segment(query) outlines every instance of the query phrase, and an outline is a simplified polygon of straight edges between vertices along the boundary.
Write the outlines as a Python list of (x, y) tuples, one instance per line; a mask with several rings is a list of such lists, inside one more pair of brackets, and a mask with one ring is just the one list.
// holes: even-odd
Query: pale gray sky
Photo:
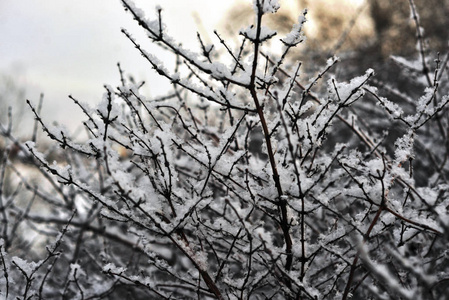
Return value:
[[(17, 83), (27, 87), (27, 97), (37, 102), (41, 91), (45, 94), (44, 106), (47, 112), (52, 111), (51, 119), (66, 123), (80, 116), (75, 106), (66, 96), (70, 94), (82, 101), (93, 103), (101, 99), (104, 84), (118, 85), (119, 79), (116, 63), (120, 62), (127, 73), (131, 73), (138, 79), (149, 81), (149, 93), (160, 94), (161, 83), (149, 66), (119, 30), (126, 27), (142, 45), (146, 45), (143, 32), (129, 14), (125, 12), (119, 0), (0, 0), (0, 74), (12, 74)], [(195, 12), (199, 15), (207, 33), (213, 36), (213, 29), (217, 27), (227, 11), (237, 0), (171, 0), (167, 1), (149, 0), (135, 0), (136, 5), (142, 8), (150, 19), (155, 17), (155, 5), (160, 4), (164, 9), (163, 18), (168, 27), (169, 33), (187, 47), (197, 47), (196, 34), (198, 27), (193, 16)], [(151, 50), (157, 55), (164, 55), (153, 46)]]

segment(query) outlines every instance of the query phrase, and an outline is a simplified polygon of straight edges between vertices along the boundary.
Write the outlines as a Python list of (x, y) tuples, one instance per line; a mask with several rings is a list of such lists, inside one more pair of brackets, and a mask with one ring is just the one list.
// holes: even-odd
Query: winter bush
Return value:
[[(0, 179), (1, 265), (0, 293), (4, 299), (238, 299), (445, 299), (449, 293), (449, 214), (448, 179), (449, 124), (447, 106), (449, 100), (448, 55), (441, 57), (426, 50), (417, 12), (410, 1), (417, 30), (418, 52), (415, 58), (393, 57), (401, 81), (383, 81), (370, 68), (348, 82), (341, 82), (331, 73), (339, 58), (331, 58), (318, 74), (310, 78), (301, 72), (301, 63), (288, 60), (289, 51), (305, 41), (302, 32), (307, 12), (300, 16), (288, 35), (281, 37), (263, 25), (263, 16), (278, 11), (279, 3), (274, 0), (253, 0), (255, 23), (240, 31), (240, 45), (233, 46), (216, 34), (221, 47), (204, 44), (200, 36), (201, 53), (195, 53), (185, 49), (168, 35), (162, 21), (162, 9), (157, 7), (155, 17), (149, 19), (131, 1), (122, 0), (124, 6), (146, 32), (150, 40), (176, 56), (176, 67), (171, 71), (156, 57), (149, 53), (123, 28), (123, 33), (153, 69), (173, 84), (165, 97), (147, 98), (140, 92), (143, 85), (127, 78), (120, 67), (121, 84), (117, 89), (107, 85), (101, 102), (95, 109), (71, 97), (87, 117), (83, 123), (88, 139), (76, 139), (63, 127), (51, 125), (41, 117), (38, 107), (28, 102), (39, 126), (52, 140), (51, 146), (42, 147), (35, 137), (23, 144), (11, 134), (11, 125), (3, 124), (0, 130), (8, 146), (2, 155)], [(20, 160), (37, 173), (37, 181), (30, 180), (19, 166)], [(276, 42), (283, 44), (281, 53), (273, 54), (269, 47)]]

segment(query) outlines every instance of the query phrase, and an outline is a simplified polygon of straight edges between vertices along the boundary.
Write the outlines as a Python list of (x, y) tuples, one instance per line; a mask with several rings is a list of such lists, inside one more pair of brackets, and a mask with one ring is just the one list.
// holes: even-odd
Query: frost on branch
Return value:
[[(302, 43), (305, 12), (287, 36), (278, 38), (274, 31), (263, 26), (263, 15), (279, 10), (279, 1), (253, 0), (256, 22), (242, 30), (235, 46), (216, 33), (217, 44), (205, 46), (199, 36), (201, 52), (195, 53), (182, 47), (168, 35), (162, 21), (162, 10), (157, 8), (155, 17), (149, 18), (129, 0), (122, 0), (124, 6), (153, 41), (172, 56), (176, 63), (173, 70), (148, 51), (126, 30), (121, 30), (144, 62), (172, 86), (164, 96), (146, 97), (142, 87), (146, 84), (127, 77), (119, 64), (120, 86), (107, 85), (98, 106), (91, 107), (69, 96), (85, 115), (83, 138), (73, 136), (61, 126), (49, 126), (36, 106), (28, 102), (38, 128), (51, 139), (50, 147), (37, 140), (20, 143), (3, 124), (0, 132), (10, 146), (20, 147), (26, 164), (38, 175), (38, 180), (25, 176), (20, 164), (5, 153), (0, 158), (0, 216), (2, 223), (0, 250), (0, 290), (4, 298), (78, 299), (125, 298), (132, 294), (137, 299), (362, 299), (380, 298), (439, 299), (448, 294), (449, 264), (447, 254), (449, 222), (447, 104), (449, 100), (446, 67), (437, 59), (434, 80), (427, 81), (425, 72), (416, 73), (414, 86), (425, 83), (420, 94), (381, 81), (372, 69), (362, 70), (354, 79), (344, 80), (332, 72), (340, 62), (336, 57), (330, 58), (317, 74), (307, 74), (302, 68), (309, 61), (297, 62), (290, 58), (290, 49)], [(269, 51), (271, 43), (279, 43), (283, 51), (278, 56)], [(424, 69), (422, 64), (413, 64), (415, 70)]]
[(306, 23), (306, 18), (307, 10), (305, 10), (303, 14), (303, 15), (298, 17), (298, 23), (294, 24), (291, 31), (286, 36), (286, 37), (281, 39), (282, 42), (287, 46), (295, 46), (305, 40), (305, 36), (303, 34), (303, 28), (305, 21)]
[(275, 13), (280, 7), (279, 1), (277, 0), (253, 0), (253, 8), (256, 14), (261, 13)]

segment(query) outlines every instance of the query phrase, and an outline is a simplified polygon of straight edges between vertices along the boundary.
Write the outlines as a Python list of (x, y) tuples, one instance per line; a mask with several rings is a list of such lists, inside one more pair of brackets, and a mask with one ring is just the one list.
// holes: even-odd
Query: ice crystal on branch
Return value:
[(261, 13), (275, 13), (280, 7), (279, 1), (277, 0), (253, 0), (253, 8), (256, 13), (256, 14)]

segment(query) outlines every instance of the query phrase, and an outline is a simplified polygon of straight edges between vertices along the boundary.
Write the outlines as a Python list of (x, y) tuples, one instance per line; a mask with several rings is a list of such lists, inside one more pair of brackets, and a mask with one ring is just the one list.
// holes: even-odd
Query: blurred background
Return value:
[[(63, 123), (72, 128), (78, 125), (81, 113), (67, 96), (71, 95), (81, 101), (95, 103), (100, 100), (104, 91), (103, 84), (115, 86), (119, 83), (118, 61), (127, 73), (132, 73), (136, 80), (144, 80), (151, 83), (147, 84), (147, 92), (154, 94), (161, 93), (163, 88), (159, 79), (121, 32), (121, 28), (126, 28), (141, 42), (145, 41), (145, 36), (130, 15), (125, 12), (119, 0), (82, 0), (72, 1), (50, 0), (0, 0), (0, 120), (5, 121), (6, 110), (9, 105), (14, 105), (14, 115), (20, 117), (22, 127), (30, 128), (23, 123), (30, 119), (22, 115), (29, 109), (24, 107), (26, 97), (37, 103), (41, 93), (45, 93), (43, 112), (53, 120)], [(196, 30), (207, 30), (211, 32), (232, 5), (234, 1), (204, 1), (198, 0), (186, 1), (174, 0), (164, 2), (163, 18), (169, 29), (169, 33), (189, 48), (196, 43)], [(134, 2), (147, 13), (148, 18), (155, 18), (155, 6), (163, 1), (138, 0)], [(159, 57), (165, 54), (156, 47), (149, 46), (151, 51)], [(174, 64), (171, 58), (167, 63)]]
[[(132, 74), (136, 80), (145, 80), (147, 84), (145, 91), (149, 96), (162, 94), (169, 84), (158, 77), (119, 30), (125, 27), (148, 50), (156, 55), (170, 67), (174, 65), (174, 60), (145, 39), (144, 33), (124, 10), (119, 0), (82, 0), (72, 1), (50, 0), (0, 0), (0, 121), (4, 122), (8, 106), (14, 106), (14, 119), (19, 120), (18, 129), (30, 130), (27, 121), (32, 121), (25, 106), (25, 98), (37, 102), (41, 93), (45, 93), (43, 112), (50, 120), (65, 124), (72, 129), (78, 126), (82, 114), (67, 96), (71, 95), (79, 100), (93, 104), (101, 99), (104, 84), (119, 85), (118, 61), (127, 74)], [(281, 0), (281, 11), (273, 17), (268, 17), (269, 26), (279, 31), (280, 35), (289, 31), (304, 9), (308, 8), (306, 28), (307, 42), (298, 48), (295, 59), (315, 62), (303, 64), (306, 69), (323, 63), (335, 53), (343, 59), (340, 65), (342, 76), (351, 76), (362, 73), (369, 67), (375, 68), (378, 73), (388, 72), (388, 57), (393, 54), (407, 56), (416, 52), (416, 29), (410, 12), (408, 0), (395, 1), (385, 0)], [(218, 1), (202, 0), (173, 0), (169, 1), (151, 0), (135, 0), (136, 5), (143, 9), (149, 19), (155, 18), (155, 5), (160, 4), (163, 8), (163, 18), (170, 34), (187, 48), (194, 50), (199, 48), (196, 32), (200, 33), (206, 42), (218, 43), (212, 30), (217, 29), (224, 38), (237, 42), (235, 32), (254, 21), (251, 0)], [(449, 0), (415, 0), (429, 49), (445, 53), (447, 49), (449, 26)]]

